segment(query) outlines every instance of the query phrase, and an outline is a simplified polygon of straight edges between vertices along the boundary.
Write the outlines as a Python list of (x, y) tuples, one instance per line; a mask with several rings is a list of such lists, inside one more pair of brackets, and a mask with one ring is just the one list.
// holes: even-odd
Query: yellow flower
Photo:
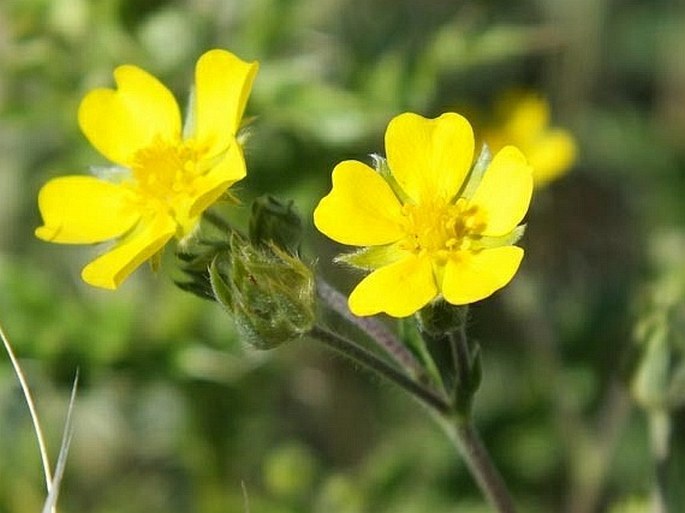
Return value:
[(493, 152), (510, 144), (520, 148), (533, 169), (535, 188), (542, 187), (566, 174), (575, 162), (577, 150), (574, 138), (566, 129), (549, 127), (550, 119), (550, 106), (546, 100), (534, 93), (526, 92), (510, 92), (502, 96), (495, 107), (495, 116), (499, 122), (496, 126), (484, 131), (484, 139)]
[(114, 72), (117, 89), (96, 89), (87, 94), (80, 104), (78, 115), (79, 127), (94, 147), (117, 166), (107, 170), (108, 179), (91, 176), (66, 176), (50, 180), (40, 189), (38, 201), (44, 224), (34, 231), (38, 238), (55, 243), (90, 244), (115, 239), (113, 247), (83, 268), (82, 278), (90, 285), (114, 290), (142, 263), (157, 254), (171, 238), (184, 236), (196, 225), (200, 215), (234, 183), (242, 179), (246, 173), (244, 158), (236, 136), (258, 66), (256, 62), (246, 63), (227, 51), (215, 49), (204, 53), (197, 62), (195, 72), (195, 88), (185, 126), (181, 126), (180, 110), (171, 92), (153, 76), (136, 66), (128, 65), (117, 67)]
[(314, 222), (318, 230), (339, 243), (366, 247), (359, 252), (341, 256), (340, 260), (373, 271), (358, 284), (349, 297), (349, 306), (352, 312), (361, 316), (384, 312), (397, 318), (411, 315), (440, 295), (453, 305), (463, 305), (485, 298), (504, 286), (514, 277), (523, 256), (523, 249), (513, 245), (523, 231), (519, 224), (527, 212), (533, 188), (531, 170), (520, 151), (511, 146), (503, 148), (486, 167), (480, 159), (473, 168), (474, 137), (469, 121), (456, 113), (446, 113), (435, 119), (427, 119), (412, 113), (404, 113), (391, 120), (385, 135), (388, 171), (381, 162), (381, 173), (358, 161), (343, 161), (333, 171), (331, 192), (321, 200), (314, 212)]

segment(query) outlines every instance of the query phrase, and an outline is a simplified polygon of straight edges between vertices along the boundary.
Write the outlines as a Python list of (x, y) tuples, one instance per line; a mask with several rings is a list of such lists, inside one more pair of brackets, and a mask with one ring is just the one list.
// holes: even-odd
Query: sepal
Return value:
[(251, 216), (249, 224), (249, 239), (256, 245), (273, 245), (293, 255), (297, 253), (302, 240), (303, 228), (303, 223), (294, 206), (294, 201), (283, 202), (270, 195), (264, 195), (253, 201)]
[(365, 247), (354, 252), (346, 253), (336, 256), (334, 261), (337, 263), (343, 263), (353, 267), (365, 270), (374, 270), (384, 266), (389, 265), (401, 259), (405, 254), (394, 244), (389, 245)]

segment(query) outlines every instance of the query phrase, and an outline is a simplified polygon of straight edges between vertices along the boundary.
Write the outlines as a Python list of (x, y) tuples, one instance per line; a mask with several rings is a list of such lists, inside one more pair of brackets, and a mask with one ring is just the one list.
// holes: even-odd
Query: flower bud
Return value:
[(216, 255), (209, 269), (209, 277), (214, 296), (234, 317), (239, 332), (247, 343), (258, 349), (270, 349), (297, 338), (306, 333), (313, 327), (315, 319), (315, 293), (313, 273), (300, 259), (273, 244), (259, 247), (234, 234), (231, 240), (231, 250)]

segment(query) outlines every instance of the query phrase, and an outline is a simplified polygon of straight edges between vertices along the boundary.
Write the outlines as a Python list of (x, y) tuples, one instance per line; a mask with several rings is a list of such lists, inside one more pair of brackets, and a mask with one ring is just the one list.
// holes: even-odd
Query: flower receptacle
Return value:
[(438, 299), (430, 303), (420, 310), (416, 315), (420, 330), (434, 337), (441, 337), (457, 331), (461, 328), (466, 321), (468, 314), (468, 306), (456, 306), (447, 302), (442, 299)]

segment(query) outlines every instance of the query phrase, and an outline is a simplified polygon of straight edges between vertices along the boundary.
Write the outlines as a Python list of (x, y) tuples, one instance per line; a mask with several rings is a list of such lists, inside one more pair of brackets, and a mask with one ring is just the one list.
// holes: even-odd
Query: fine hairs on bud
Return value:
[(234, 233), (230, 250), (217, 255), (210, 266), (210, 280), (215, 299), (231, 314), (242, 337), (250, 345), (259, 349), (270, 349), (301, 336), (311, 329), (315, 321), (315, 291), (313, 273), (299, 258), (272, 244), (257, 246)]

